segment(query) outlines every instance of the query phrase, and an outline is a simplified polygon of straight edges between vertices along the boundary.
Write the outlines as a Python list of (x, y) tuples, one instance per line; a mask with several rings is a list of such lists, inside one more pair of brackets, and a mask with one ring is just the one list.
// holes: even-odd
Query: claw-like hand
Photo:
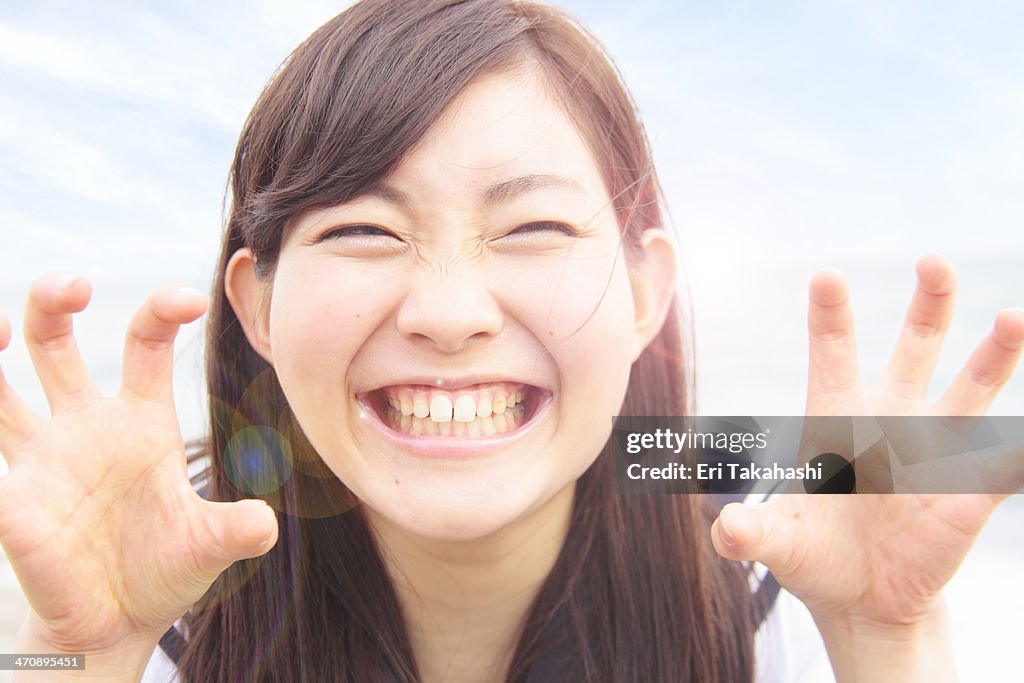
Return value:
[[(1012, 491), (1024, 487), (1024, 456), (1017, 452), (1002, 493), (986, 495), (930, 495), (870, 493), (858, 473), (858, 495), (783, 495), (761, 505), (727, 505), (711, 531), (718, 552), (729, 559), (758, 560), (770, 568), (783, 586), (806, 603), (819, 623), (830, 621), (864, 625), (885, 630), (922, 623), (938, 609), (941, 589), (951, 578), (994, 508)], [(953, 311), (955, 277), (951, 265), (942, 257), (928, 256), (917, 264), (918, 283), (885, 378), (876, 386), (865, 385), (859, 374), (848, 286), (840, 272), (825, 269), (811, 280), (809, 320), (810, 348), (807, 416), (982, 415), (1012, 374), (1024, 347), (1024, 309), (999, 311), (992, 329), (947, 391), (934, 403), (926, 402), (926, 393)]]
[[(260, 500), (220, 503), (203, 500), (191, 487), (186, 470), (184, 447), (172, 399), (173, 343), (180, 325), (199, 319), (207, 307), (206, 296), (195, 290), (169, 287), (156, 290), (132, 318), (125, 341), (122, 385), (116, 397), (102, 396), (83, 365), (72, 331), (72, 314), (86, 308), (92, 288), (85, 279), (51, 273), (38, 279), (31, 288), (25, 316), (25, 340), (52, 412), (50, 419), (38, 415), (22, 402), (0, 373), (0, 450), (9, 466), (9, 474), (0, 480), (0, 540), (30, 604), (32, 638), (66, 652), (101, 652), (115, 650), (121, 642), (156, 638), (201, 597), (218, 575), (236, 560), (262, 555), (276, 543), (277, 527), (273, 511)], [(10, 323), (0, 316), (0, 351), (11, 341)]]

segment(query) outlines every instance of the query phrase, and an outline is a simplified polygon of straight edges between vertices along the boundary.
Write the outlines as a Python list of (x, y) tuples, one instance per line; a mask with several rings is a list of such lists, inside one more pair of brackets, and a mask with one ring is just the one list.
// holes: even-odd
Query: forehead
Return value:
[(415, 199), (435, 201), (442, 198), (478, 198), (483, 190), (510, 179), (528, 176), (556, 176), (573, 181), (598, 203), (608, 202), (603, 178), (596, 160), (570, 118), (546, 90), (538, 75), (533, 72), (513, 75), (497, 74), (485, 76), (471, 83), (444, 112), (388, 179), (389, 183), (406, 191)]

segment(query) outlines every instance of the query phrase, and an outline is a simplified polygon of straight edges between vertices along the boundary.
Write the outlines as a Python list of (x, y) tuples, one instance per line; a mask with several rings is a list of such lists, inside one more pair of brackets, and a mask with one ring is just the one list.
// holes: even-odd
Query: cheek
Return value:
[(634, 331), (634, 305), (626, 264), (613, 243), (597, 250), (581, 251), (545, 261), (538, 258), (518, 270), (501, 273), (502, 285), (498, 289), (503, 304), (548, 350), (556, 362), (567, 388), (592, 376), (598, 385), (605, 369), (618, 374), (628, 371)]
[(592, 328), (616, 321), (624, 329), (623, 321), (628, 316), (632, 321), (632, 298), (628, 291), (628, 279), (616, 229), (605, 226), (597, 237), (580, 240), (567, 252), (524, 259), (514, 267), (503, 268), (496, 277), (506, 280), (518, 279), (517, 284), (501, 288), (526, 300), (514, 305), (529, 318), (529, 327), (537, 331), (539, 339), (547, 346), (567, 344), (585, 328)]
[(385, 284), (393, 278), (383, 277), (377, 268), (372, 274), (354, 263), (346, 266), (334, 260), (308, 261), (299, 263), (281, 262), (275, 277), (270, 314), (270, 340), (275, 368), (290, 402), (298, 411), (304, 406), (316, 406), (319, 400), (340, 398), (336, 393), (346, 391), (345, 377), (352, 358), (382, 317), (387, 315), (391, 294)]
[(553, 360), (559, 376), (558, 395), (559, 445), (565, 465), (580, 472), (592, 462), (611, 433), (611, 417), (618, 414), (628, 385), (634, 334), (635, 309), (627, 268), (620, 253), (613, 247), (604, 251), (562, 260), (555, 268), (537, 268), (528, 274), (533, 286), (507, 288), (517, 294), (505, 298), (506, 306), (544, 345)]
[(597, 441), (602, 443), (611, 431), (611, 416), (618, 414), (627, 386), (631, 363), (634, 311), (628, 277), (618, 277), (619, 265), (595, 306), (589, 299), (583, 303), (591, 309), (583, 321), (572, 320), (573, 313), (565, 309), (564, 316), (573, 323), (551, 347), (551, 351), (561, 374), (564, 400), (563, 413), (566, 423), (599, 435)]

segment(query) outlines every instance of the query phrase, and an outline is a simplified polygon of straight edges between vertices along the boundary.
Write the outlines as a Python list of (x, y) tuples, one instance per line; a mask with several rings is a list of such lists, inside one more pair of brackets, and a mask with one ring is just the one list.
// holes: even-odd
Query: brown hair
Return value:
[[(242, 131), (231, 171), (231, 204), (208, 321), (207, 369), (211, 424), (208, 498), (232, 501), (261, 495), (278, 512), (279, 543), (264, 557), (233, 564), (184, 619), (189, 643), (178, 665), (183, 681), (418, 681), (417, 668), (394, 589), (363, 513), (343, 484), (322, 463), (296, 424), (272, 369), (250, 346), (224, 294), (225, 265), (237, 248), (253, 249), (260, 278), (271, 279), (285, 225), (304, 210), (349, 201), (394, 170), (453, 99), (474, 79), (495, 71), (535, 65), (593, 151), (617, 212), (628, 256), (639, 257), (639, 233), (661, 223), (660, 192), (643, 129), (621, 79), (595, 39), (566, 14), (546, 6), (513, 0), (363, 0), (325, 24), (292, 53), (258, 100)], [(753, 679), (752, 601), (740, 566), (720, 559), (710, 546), (708, 501), (701, 496), (617, 495), (612, 491), (610, 441), (577, 485), (571, 528), (560, 556), (527, 614), (506, 680), (525, 681), (533, 664), (543, 657), (561, 660), (560, 680), (677, 683), (682, 680), (740, 681)], [(677, 301), (662, 331), (633, 366), (621, 415), (680, 415), (692, 413), (692, 344), (684, 344)], [(236, 458), (230, 444), (242, 434), (264, 443), (267, 463), (254, 469)]]

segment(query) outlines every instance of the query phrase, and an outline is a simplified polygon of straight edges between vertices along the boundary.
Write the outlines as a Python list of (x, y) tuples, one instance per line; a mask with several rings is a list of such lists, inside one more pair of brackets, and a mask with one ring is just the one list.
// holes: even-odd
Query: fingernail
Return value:
[(59, 292), (66, 289), (78, 279), (77, 275), (70, 273), (60, 275), (56, 280), (55, 284)]

